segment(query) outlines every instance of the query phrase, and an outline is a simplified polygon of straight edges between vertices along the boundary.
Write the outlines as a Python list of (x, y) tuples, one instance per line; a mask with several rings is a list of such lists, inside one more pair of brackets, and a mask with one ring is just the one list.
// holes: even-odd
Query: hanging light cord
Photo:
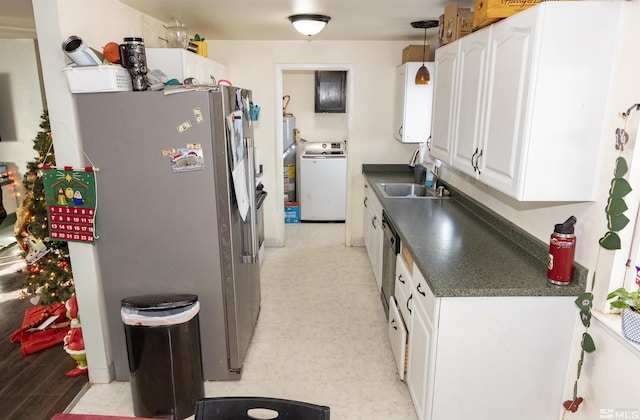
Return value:
[(425, 62), (426, 49), (427, 33), (427, 29), (425, 26), (424, 30), (424, 34), (423, 49), (423, 58), (422, 63), (423, 61), (423, 67)]

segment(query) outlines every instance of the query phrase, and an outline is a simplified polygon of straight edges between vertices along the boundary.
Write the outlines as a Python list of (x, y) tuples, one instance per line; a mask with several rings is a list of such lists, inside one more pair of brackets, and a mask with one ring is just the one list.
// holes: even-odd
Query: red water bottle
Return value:
[(551, 283), (558, 285), (567, 285), (572, 281), (575, 252), (576, 238), (574, 234), (574, 225), (578, 219), (572, 216), (561, 224), (556, 224), (550, 239), (548, 266), (548, 278)]

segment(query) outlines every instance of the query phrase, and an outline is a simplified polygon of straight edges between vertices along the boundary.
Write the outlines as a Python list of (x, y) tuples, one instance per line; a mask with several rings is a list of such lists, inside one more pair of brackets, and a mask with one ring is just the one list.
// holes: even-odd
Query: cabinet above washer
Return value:
[(418, 143), (427, 142), (431, 135), (431, 128), (434, 76), (434, 64), (430, 62), (424, 63), (428, 70), (431, 76), (431, 81), (425, 85), (415, 85), (415, 78), (416, 72), (424, 64), (420, 62), (408, 62), (396, 67), (395, 95), (393, 127), (393, 135), (396, 140), (405, 143)]

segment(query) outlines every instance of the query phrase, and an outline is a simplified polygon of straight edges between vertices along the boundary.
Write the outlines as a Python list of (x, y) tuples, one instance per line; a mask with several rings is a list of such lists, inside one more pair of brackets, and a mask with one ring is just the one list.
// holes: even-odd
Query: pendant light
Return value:
[(411, 26), (414, 28), (424, 29), (423, 53), (422, 62), (422, 66), (418, 70), (415, 77), (415, 85), (427, 85), (430, 81), (430, 75), (428, 70), (425, 64), (426, 59), (425, 57), (426, 53), (426, 49), (427, 29), (439, 26), (439, 21), (435, 20), (424, 20), (418, 21), (411, 22)]
[(309, 36), (315, 35), (324, 29), (324, 28), (331, 18), (329, 16), (316, 14), (300, 14), (288, 16), (288, 18), (296, 30), (302, 34), (311, 37)]

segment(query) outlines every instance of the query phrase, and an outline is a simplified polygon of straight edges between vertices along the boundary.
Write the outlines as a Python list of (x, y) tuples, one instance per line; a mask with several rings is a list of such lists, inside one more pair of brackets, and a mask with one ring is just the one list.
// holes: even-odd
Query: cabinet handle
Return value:
[(364, 201), (363, 199), (363, 204), (365, 208), (369, 208), (368, 207), (367, 203), (368, 197), (365, 197)]
[(478, 152), (478, 148), (477, 147), (471, 158), (471, 165), (474, 170), (474, 173), (477, 169), (477, 168), (475, 164), (474, 160)]
[(398, 133), (401, 138), (403, 135), (403, 127), (402, 124), (399, 128)]
[(399, 274), (398, 277), (398, 281), (403, 284), (405, 284), (405, 282), (402, 277), (402, 274)]
[(417, 287), (416, 288), (419, 293), (423, 296), (426, 297), (425, 291), (424, 293), (421, 289), (422, 283), (418, 283)]
[(371, 222), (372, 225), (374, 229), (378, 229), (377, 228), (375, 224), (376, 219), (377, 221), (377, 216), (373, 216)]
[(431, 151), (431, 147), (432, 139), (431, 134), (426, 142), (428, 151)]
[(395, 318), (392, 318), (391, 322), (390, 322), (393, 329), (398, 330), (397, 326), (395, 325), (396, 323)]
[(407, 309), (411, 315), (412, 311), (412, 310), (409, 304), (410, 302), (413, 298), (413, 294), (411, 294), (407, 300), (406, 305)]
[(480, 150), (480, 151), (477, 157), (476, 162), (476, 167), (478, 174), (481, 174), (481, 171), (479, 167), (479, 160), (480, 158), (483, 154), (483, 150)]

